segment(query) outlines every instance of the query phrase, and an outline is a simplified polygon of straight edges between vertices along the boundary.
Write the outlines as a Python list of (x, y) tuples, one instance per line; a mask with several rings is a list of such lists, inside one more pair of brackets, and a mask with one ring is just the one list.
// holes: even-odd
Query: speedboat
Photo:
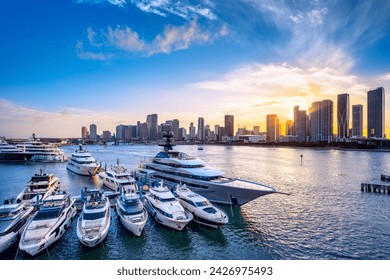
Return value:
[(144, 205), (147, 210), (152, 217), (159, 223), (170, 228), (175, 229), (180, 231), (184, 229), (187, 224), (193, 219), (193, 215), (182, 207), (179, 201), (166, 186), (163, 185), (163, 181), (161, 181), (158, 187), (149, 188), (149, 192), (145, 196)]
[(82, 201), (84, 201), (83, 208), (81, 213), (78, 219), (76, 231), (77, 232), (77, 236), (81, 243), (89, 247), (94, 247), (105, 239), (108, 233), (110, 225), (111, 220), (111, 216), (110, 203), (108, 197), (105, 196), (103, 190), (93, 189), (84, 189), (82, 195)]
[(141, 179), (145, 176), (152, 180), (163, 179), (165, 183), (168, 187), (173, 188), (178, 184), (184, 184), (193, 191), (205, 197), (210, 201), (216, 203), (240, 206), (261, 196), (277, 192), (274, 188), (259, 183), (241, 179), (225, 177), (224, 172), (206, 166), (204, 161), (181, 152), (173, 150), (171, 139), (173, 136), (172, 131), (163, 135), (166, 141), (158, 145), (165, 147), (152, 159), (142, 161), (137, 171), (137, 178)]
[(99, 171), (99, 176), (101, 179), (103, 183), (103, 185), (115, 191), (119, 191), (121, 185), (122, 187), (126, 189), (133, 189), (135, 192), (137, 188), (136, 186), (136, 182), (132, 176), (131, 171), (126, 168), (122, 165), (121, 164), (120, 166), (118, 161), (117, 164), (104, 171), (100, 172)]
[(98, 171), (100, 166), (92, 155), (86, 150), (82, 148), (81, 144), (78, 149), (73, 153), (72, 154), (70, 159), (68, 160), (67, 169), (77, 174), (81, 175), (90, 176), (94, 176)]
[[(140, 236), (144, 228), (148, 218), (148, 213), (144, 207), (139, 195), (134, 191), (132, 187), (126, 186), (121, 186), (119, 195), (116, 200), (116, 210), (124, 227), (135, 235)], [(142, 196), (142, 189), (140, 193)]]
[(13, 145), (11, 145), (4, 140), (0, 138), (0, 161), (27, 161), (31, 159), (33, 155), (25, 152), (22, 150)]
[(228, 223), (229, 219), (226, 213), (217, 207), (213, 205), (204, 197), (200, 195), (195, 193), (189, 189), (185, 186), (177, 186), (174, 192), (179, 199), (181, 204), (187, 211), (191, 212), (194, 216), (193, 221), (200, 224), (210, 227), (214, 228), (218, 228)]
[(4, 205), (0, 206), (0, 254), (16, 242), (19, 235), (23, 230), (32, 214), (34, 209), (34, 207), (30, 205), (26, 205), (26, 202), (15, 201), (15, 199), (8, 199), (4, 201)]
[(44, 143), (37, 139), (33, 133), (33, 137), (28, 140), (16, 145), (16, 147), (20, 149), (24, 152), (33, 156), (29, 159), (34, 162), (40, 162), (51, 163), (64, 162), (68, 160), (68, 156), (53, 143)]
[(17, 200), (26, 201), (31, 204), (36, 201), (36, 195), (39, 195), (39, 200), (41, 201), (45, 199), (49, 194), (59, 186), (59, 179), (51, 173), (44, 173), (41, 168), (40, 173), (34, 174), (31, 179), (26, 185), (22, 192), (17, 196)]
[(44, 198), (42, 205), (32, 218), (28, 223), (23, 232), (19, 244), (19, 249), (33, 256), (34, 256), (46, 249), (63, 236), (75, 215), (76, 215), (75, 199), (73, 198), (66, 192), (61, 190), (57, 190), (52, 192), (45, 200)]

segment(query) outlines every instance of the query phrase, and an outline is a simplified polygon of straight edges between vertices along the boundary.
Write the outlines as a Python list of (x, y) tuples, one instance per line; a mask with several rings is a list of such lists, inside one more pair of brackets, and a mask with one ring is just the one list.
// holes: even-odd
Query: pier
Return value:
[(361, 191), (368, 192), (379, 193), (386, 194), (390, 195), (390, 185), (377, 184), (363, 183), (361, 185)]

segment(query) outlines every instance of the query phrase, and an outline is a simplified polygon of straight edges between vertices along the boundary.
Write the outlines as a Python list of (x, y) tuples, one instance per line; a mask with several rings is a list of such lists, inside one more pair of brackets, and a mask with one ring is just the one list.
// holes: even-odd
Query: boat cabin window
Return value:
[(107, 211), (99, 211), (101, 212), (87, 213), (83, 213), (83, 219), (86, 220), (95, 220), (100, 219), (104, 217), (105, 217), (105, 212)]
[(192, 201), (187, 199), (181, 198), (183, 200), (189, 204), (195, 207), (197, 207), (197, 205), (194, 205), (196, 204)]
[(210, 207), (206, 207), (208, 208), (205, 208), (202, 210), (208, 213), (213, 214), (217, 213), (218, 212), (214, 209), (216, 208)]
[(162, 202), (171, 202), (175, 201), (175, 198), (174, 197), (170, 198), (163, 198), (156, 196), (154, 196), (155, 199)]
[(167, 153), (165, 152), (160, 152), (154, 157), (159, 158), (168, 158), (169, 157)]
[(206, 200), (205, 201), (197, 202), (196, 203), (197, 206), (199, 207), (206, 206), (210, 205), (210, 202)]
[(61, 207), (59, 206), (57, 207), (43, 208), (39, 211), (38, 212), (34, 219), (35, 220), (44, 220), (57, 218), (60, 215), (61, 211)]

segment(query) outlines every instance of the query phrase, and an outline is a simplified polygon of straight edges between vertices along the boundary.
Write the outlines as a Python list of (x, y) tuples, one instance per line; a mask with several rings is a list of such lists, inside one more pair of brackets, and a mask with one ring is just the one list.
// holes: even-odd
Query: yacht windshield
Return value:
[(43, 208), (38, 212), (34, 219), (35, 220), (44, 220), (57, 218), (60, 215), (61, 211), (61, 207), (57, 206), (59, 207), (52, 207), (49, 209), (48, 207), (47, 209)]
[(160, 200), (162, 202), (171, 202), (175, 201), (175, 198), (158, 198), (158, 200)]
[(208, 208), (204, 208), (203, 210), (208, 213), (213, 214), (214, 214), (218, 211), (214, 210), (216, 209), (212, 207), (206, 207)]
[(105, 211), (100, 211), (102, 212), (87, 213), (83, 213), (83, 219), (86, 220), (95, 220), (100, 219), (104, 217), (105, 217)]

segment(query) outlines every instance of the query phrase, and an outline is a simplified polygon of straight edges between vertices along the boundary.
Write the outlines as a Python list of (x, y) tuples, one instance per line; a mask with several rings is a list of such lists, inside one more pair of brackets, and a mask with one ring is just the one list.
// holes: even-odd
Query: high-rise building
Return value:
[(271, 115), (267, 115), (267, 137), (267, 141), (272, 142), (278, 142), (279, 140), (279, 121), (276, 114), (269, 114)]
[(260, 135), (260, 126), (254, 126), (253, 129), (253, 134), (256, 135)]
[(384, 138), (385, 128), (385, 91), (383, 87), (378, 87), (377, 89), (368, 91), (367, 94), (367, 136), (370, 137)]
[(294, 121), (293, 119), (294, 123), (293, 128), (292, 135), (298, 135), (297, 131), (297, 127), (296, 127), (298, 122), (299, 110), (299, 106), (294, 106), (293, 113), (294, 111)]
[(112, 135), (110, 131), (103, 131), (102, 137), (103, 141), (111, 141), (111, 139)]
[(198, 128), (197, 139), (201, 141), (204, 141), (205, 139), (205, 134), (204, 119), (203, 117), (199, 117), (198, 120)]
[(341, 94), (337, 94), (337, 118), (338, 132), (338, 136), (337, 140), (340, 141), (344, 141), (348, 138), (349, 126), (350, 111), (349, 94), (345, 93)]
[(147, 124), (148, 134), (149, 140), (155, 141), (156, 139), (157, 141), (158, 129), (158, 115), (156, 114), (150, 114), (152, 115), (147, 115), (146, 124)]
[(178, 139), (179, 137), (179, 120), (177, 119), (173, 119), (172, 122), (172, 131), (175, 139)]
[(286, 128), (285, 132), (286, 136), (291, 135), (293, 135), (293, 127), (294, 123), (293, 120), (287, 120), (286, 123)]
[(224, 123), (226, 136), (230, 138), (234, 137), (234, 116), (232, 115), (225, 115), (225, 121)]
[(195, 139), (196, 137), (196, 126), (195, 128), (193, 122), (190, 123), (189, 131), (189, 135), (190, 139)]
[(298, 137), (298, 141), (301, 142), (307, 142), (307, 115), (306, 110), (299, 110), (298, 112), (297, 121), (294, 126), (296, 130), (296, 134)]
[(185, 128), (183, 127), (181, 128), (179, 128), (179, 130), (177, 139), (180, 141), (182, 141), (186, 140), (186, 136), (187, 132)]
[(327, 100), (323, 100), (321, 103), (321, 137), (320, 141), (325, 141), (329, 143), (332, 142), (333, 138), (333, 101), (328, 99)]
[(352, 105), (352, 137), (362, 137), (363, 135), (363, 105), (359, 105), (361, 104), (357, 105)]
[(139, 120), (137, 123), (138, 139), (141, 140), (145, 140), (149, 139), (148, 136), (148, 127), (146, 121), (145, 123), (141, 123)]
[(84, 142), (87, 138), (88, 132), (87, 127), (83, 126), (81, 130), (81, 137), (83, 141), (84, 139)]
[(311, 107), (310, 110), (310, 129), (311, 141), (313, 142), (317, 142), (321, 141), (322, 137), (322, 110), (322, 102), (320, 101), (316, 101), (318, 102), (313, 102)]
[(215, 140), (220, 141), (221, 139), (221, 135), (219, 134), (220, 130), (220, 125), (215, 125), (214, 129), (215, 139)]
[(95, 124), (91, 124), (90, 127), (90, 139), (93, 140), (97, 140), (97, 126)]

